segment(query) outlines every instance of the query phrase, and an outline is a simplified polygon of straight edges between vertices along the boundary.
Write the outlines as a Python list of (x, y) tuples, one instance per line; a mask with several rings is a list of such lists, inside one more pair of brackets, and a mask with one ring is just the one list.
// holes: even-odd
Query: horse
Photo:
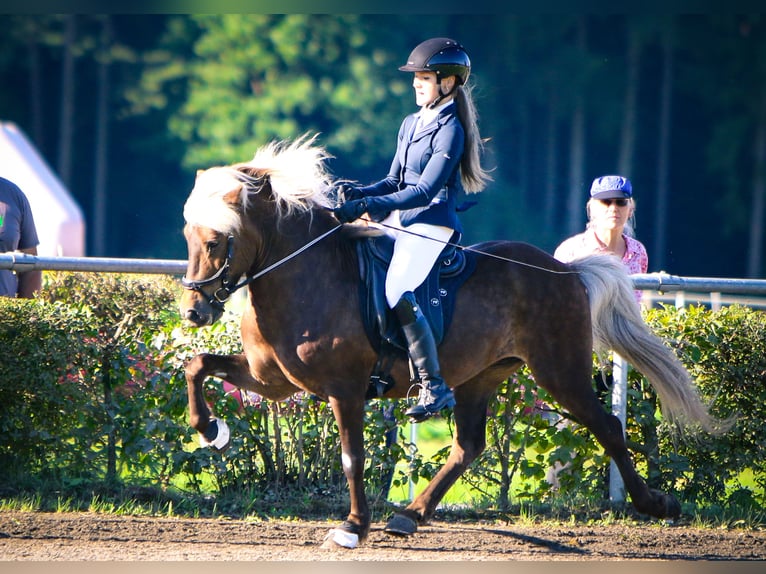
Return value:
[[(330, 403), (340, 436), (342, 466), (349, 491), (350, 511), (341, 526), (330, 530), (324, 544), (353, 548), (366, 540), (372, 520), (363, 483), (364, 452), (363, 417), (370, 374), (378, 357), (361, 320), (357, 242), (359, 223), (341, 225), (332, 214), (335, 183), (327, 167), (328, 153), (310, 137), (269, 143), (256, 151), (253, 160), (199, 171), (184, 209), (188, 262), (180, 304), (181, 317), (193, 326), (204, 327), (218, 320), (231, 293), (246, 286), (249, 298), (241, 320), (242, 353), (229, 356), (201, 353), (185, 364), (189, 403), (189, 424), (198, 431), (202, 444), (221, 450), (229, 444), (228, 427), (211, 413), (203, 393), (203, 381), (211, 375), (275, 401), (302, 390)], [(488, 405), (499, 384), (525, 363), (538, 384), (594, 435), (618, 467), (633, 506), (639, 513), (659, 518), (677, 518), (682, 510), (674, 495), (649, 488), (632, 463), (619, 419), (605, 411), (592, 386), (592, 350), (615, 350), (646, 376), (656, 390), (665, 416), (682, 429), (722, 432), (724, 423), (710, 414), (685, 368), (673, 352), (646, 326), (635, 300), (632, 283), (622, 263), (612, 256), (594, 255), (566, 264), (528, 243), (497, 240), (464, 247), (478, 254), (475, 270), (458, 291), (452, 322), (438, 349), (442, 375), (454, 391), (454, 435), (448, 459), (422, 493), (391, 517), (384, 531), (401, 536), (411, 535), (431, 518), (443, 496), (484, 448)], [(396, 360), (391, 371), (395, 385), (384, 395), (388, 398), (406, 398), (410, 385), (407, 358)]]

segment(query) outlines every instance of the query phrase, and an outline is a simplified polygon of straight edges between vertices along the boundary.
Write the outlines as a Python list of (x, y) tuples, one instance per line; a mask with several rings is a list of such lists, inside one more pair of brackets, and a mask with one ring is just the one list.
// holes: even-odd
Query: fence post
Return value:
[[(628, 364), (625, 359), (616, 353), (613, 354), (613, 383), (611, 396), (612, 410), (612, 414), (619, 419), (622, 427), (623, 437), (625, 437), (625, 433), (627, 410), (627, 380)], [(625, 493), (624, 484), (618, 468), (614, 461), (610, 461), (609, 484), (609, 494), (611, 502), (624, 502), (625, 498)]]

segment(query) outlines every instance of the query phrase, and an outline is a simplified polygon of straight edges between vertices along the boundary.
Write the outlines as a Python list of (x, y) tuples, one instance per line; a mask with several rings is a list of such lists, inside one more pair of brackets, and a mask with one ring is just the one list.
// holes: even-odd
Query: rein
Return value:
[[(196, 291), (206, 298), (210, 305), (222, 310), (225, 303), (233, 293), (280, 266), (289, 261), (344, 226), (340, 223), (334, 227), (281, 259), (252, 275), (247, 276), (239, 282), (229, 279), (228, 274), (233, 253), (234, 236), (230, 234), (227, 239), (227, 256), (221, 268), (208, 278), (200, 280), (188, 280), (185, 275), (180, 282), (185, 289)], [(208, 296), (201, 288), (221, 279), (221, 287)]]
[(385, 224), (381, 222), (373, 222), (372, 225), (394, 230), (398, 232), (402, 232), (449, 246), (465, 251), (500, 260), (505, 262), (512, 263), (553, 274), (559, 274), (563, 275), (570, 274), (578, 274), (578, 271), (558, 271), (517, 260), (505, 257), (448, 241), (437, 239), (406, 229)]

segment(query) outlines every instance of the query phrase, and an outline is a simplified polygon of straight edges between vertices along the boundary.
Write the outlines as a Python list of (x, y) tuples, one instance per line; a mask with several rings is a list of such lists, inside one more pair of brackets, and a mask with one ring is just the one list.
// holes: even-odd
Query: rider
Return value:
[(395, 312), (402, 326), (411, 358), (420, 379), (419, 401), (405, 413), (413, 422), (420, 422), (454, 404), (454, 394), (441, 377), (435, 341), (430, 325), (415, 300), (414, 290), (425, 280), (447, 242), (459, 239), (461, 228), (456, 211), (457, 197), (461, 190), (470, 193), (481, 192), (491, 177), (480, 165), (480, 155), (483, 145), (478, 129), (476, 111), (467, 82), (471, 68), (469, 56), (461, 45), (449, 38), (432, 38), (416, 46), (400, 70), (414, 73), (413, 88), (420, 111), (406, 116), (399, 129), (396, 153), (386, 178), (369, 186), (344, 189), (345, 202), (334, 211), (340, 222), (352, 222), (366, 212), (372, 220), (380, 222), (395, 241), (393, 257), (387, 274), (385, 288), (387, 303)]

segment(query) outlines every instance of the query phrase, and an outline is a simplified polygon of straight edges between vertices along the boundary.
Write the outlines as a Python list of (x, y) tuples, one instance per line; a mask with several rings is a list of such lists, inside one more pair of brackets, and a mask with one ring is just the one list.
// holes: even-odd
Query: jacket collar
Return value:
[[(412, 136), (412, 140), (419, 139), (426, 135), (430, 134), (438, 129), (446, 123), (449, 119), (455, 115), (456, 110), (454, 100), (441, 107), (439, 110), (435, 120), (428, 123), (427, 125), (416, 128)], [(413, 124), (409, 124), (411, 128), (418, 121), (420, 114), (416, 113), (411, 115)]]

